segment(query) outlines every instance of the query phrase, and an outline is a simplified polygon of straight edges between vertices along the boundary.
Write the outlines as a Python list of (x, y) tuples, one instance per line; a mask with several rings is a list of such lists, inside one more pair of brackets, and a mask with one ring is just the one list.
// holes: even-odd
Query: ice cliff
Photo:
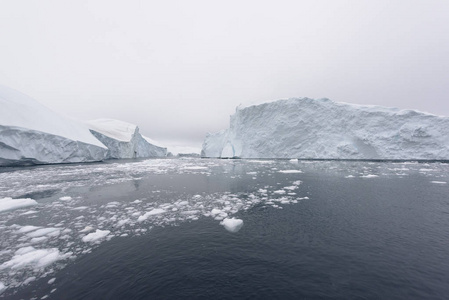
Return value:
[(166, 148), (154, 145), (148, 141), (149, 139), (141, 135), (137, 126), (132, 124), (117, 120), (107, 119), (99, 119), (87, 122), (88, 127), (94, 136), (105, 145), (108, 147), (107, 158), (135, 158), (158, 157), (166, 156), (167, 152)]
[(307, 98), (293, 98), (242, 108), (237, 108), (235, 114), (230, 117), (230, 128), (214, 134), (208, 134), (203, 144), (202, 157), (276, 158), (333, 159), (398, 159), (449, 160), (449, 117), (442, 117), (416, 111), (376, 106), (363, 106), (344, 103), (337, 103), (327, 99), (314, 100)]
[[(164, 151), (154, 147), (140, 138), (137, 127), (135, 127), (133, 137), (127, 142), (121, 140), (114, 143), (112, 138), (105, 143), (101, 138), (97, 139), (92, 132), (88, 124), (59, 114), (50, 110), (35, 100), (17, 91), (0, 85), (0, 166), (64, 163), (72, 163), (100, 161), (109, 158), (122, 158), (135, 157), (129, 155), (130, 151), (135, 151), (136, 157), (165, 156)], [(115, 145), (120, 145), (121, 149), (115, 149)], [(112, 125), (111, 131), (117, 130)], [(133, 144), (126, 147), (126, 143)]]

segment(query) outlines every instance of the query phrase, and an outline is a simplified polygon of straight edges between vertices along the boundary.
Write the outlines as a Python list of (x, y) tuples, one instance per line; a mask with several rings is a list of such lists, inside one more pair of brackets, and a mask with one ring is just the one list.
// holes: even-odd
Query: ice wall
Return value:
[(158, 157), (166, 155), (166, 148), (156, 146), (149, 143), (140, 134), (137, 126), (132, 124), (115, 120), (104, 119), (86, 123), (67, 117), (52, 111), (33, 99), (17, 91), (0, 85), (0, 166), (12, 166), (40, 164), (91, 162), (112, 158)]
[(437, 116), (416, 111), (376, 106), (363, 106), (344, 103), (338, 103), (325, 99), (315, 100), (307, 98), (293, 98), (237, 109), (235, 114), (231, 116), (229, 129), (207, 136), (204, 142), (202, 152), (203, 157), (279, 158), (330, 159), (405, 159), (444, 160), (449, 159), (449, 118)]
[(80, 122), (52, 111), (33, 99), (17, 91), (0, 85), (0, 166), (58, 163), (66, 163), (100, 161), (104, 159), (108, 149), (91, 134), (87, 126)]
[(135, 158), (158, 157), (163, 157), (167, 155), (167, 149), (150, 143), (139, 133), (139, 129), (136, 125), (117, 120), (109, 119), (100, 119), (87, 122), (88, 125), (93, 135), (105, 145), (108, 147), (107, 158)]

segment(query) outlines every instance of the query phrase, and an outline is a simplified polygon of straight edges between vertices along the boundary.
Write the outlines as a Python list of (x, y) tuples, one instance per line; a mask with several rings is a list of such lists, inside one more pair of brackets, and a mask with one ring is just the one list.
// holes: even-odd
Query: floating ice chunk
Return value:
[(80, 207), (71, 208), (74, 210), (84, 210), (88, 208), (87, 206), (78, 206)]
[(131, 220), (127, 218), (128, 219), (124, 219), (117, 222), (117, 227), (121, 227), (130, 222)]
[(228, 215), (224, 210), (216, 209), (218, 208), (213, 208), (210, 213), (215, 220), (222, 220), (228, 216)]
[(48, 284), (53, 284), (55, 282), (56, 278), (51, 278), (48, 282)]
[(22, 285), (27, 285), (31, 282), (37, 279), (35, 278), (37, 277), (33, 276), (26, 279), (26, 280), (22, 282)]
[(5, 197), (7, 198), (0, 198), (0, 212), (2, 212), (21, 208), (31, 206), (37, 205), (38, 203), (34, 200), (29, 198), (13, 199), (9, 197)]
[(72, 197), (68, 196), (62, 196), (64, 197), (60, 197), (59, 200), (64, 201), (68, 201), (72, 200)]
[(41, 237), (32, 238), (30, 241), (31, 244), (35, 244), (43, 242), (49, 239), (48, 238), (48, 237), (43, 236)]
[(290, 162), (294, 163), (298, 163), (300, 161), (297, 159), (290, 159)]
[(152, 210), (148, 212), (147, 212), (143, 215), (139, 217), (137, 221), (140, 222), (147, 220), (149, 216), (155, 215), (162, 214), (166, 212), (164, 209), (157, 208)]
[(354, 178), (356, 176), (350, 175), (346, 176), (344, 177), (346, 178)]
[(279, 172), (280, 173), (289, 174), (300, 173), (304, 173), (300, 170), (281, 170), (277, 172)]
[(284, 187), (284, 189), (289, 190), (294, 190), (298, 188), (296, 185), (292, 185), (294, 186), (288, 186)]
[(21, 248), (16, 251), (14, 256), (8, 261), (0, 265), (0, 270), (9, 268), (12, 269), (20, 269), (28, 267), (37, 268), (37, 269), (44, 268), (58, 260), (64, 259), (68, 256), (62, 255), (57, 248), (43, 249), (36, 249), (31, 246)]
[(361, 176), (359, 177), (363, 178), (373, 178), (380, 177), (378, 175), (370, 174)]
[(145, 214), (146, 215), (150, 216), (153, 215), (161, 214), (167, 212), (163, 209), (158, 208), (154, 209), (150, 211)]
[(18, 230), (17, 229), (17, 233), (26, 233), (42, 228), (38, 226), (27, 225), (22, 227)]
[(82, 238), (82, 241), (85, 242), (96, 242), (102, 239), (106, 238), (106, 236), (111, 232), (108, 230), (101, 230), (97, 229), (95, 232), (91, 233), (90, 233)]
[(39, 211), (31, 210), (26, 212), (25, 212), (19, 215), (28, 215), (37, 213)]
[(243, 220), (234, 218), (227, 218), (220, 222), (220, 225), (223, 225), (225, 229), (229, 231), (230, 232), (235, 233), (239, 231), (242, 228), (243, 224)]
[(290, 202), (290, 200), (288, 198), (284, 197), (282, 198), (280, 198), (279, 201), (281, 204), (289, 204)]
[(86, 226), (85, 228), (79, 231), (80, 233), (89, 232), (94, 230), (94, 228), (90, 226)]
[(216, 215), (222, 213), (222, 210), (215, 208), (214, 207), (211, 211), (212, 216), (213, 215)]
[(440, 184), (447, 184), (447, 182), (439, 181), (431, 181), (431, 183)]
[(42, 228), (28, 233), (27, 236), (32, 238), (44, 236), (58, 236), (60, 233), (60, 228)]
[(284, 194), (287, 192), (284, 190), (277, 190), (272, 193), (276, 194)]

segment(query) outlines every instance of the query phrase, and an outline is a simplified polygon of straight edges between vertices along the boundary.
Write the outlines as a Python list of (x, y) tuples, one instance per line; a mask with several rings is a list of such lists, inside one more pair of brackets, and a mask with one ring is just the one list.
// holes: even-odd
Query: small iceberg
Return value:
[(243, 224), (243, 220), (239, 219), (231, 218), (225, 218), (224, 220), (220, 222), (220, 225), (223, 225), (226, 230), (230, 232), (235, 233), (239, 231), (242, 228)]

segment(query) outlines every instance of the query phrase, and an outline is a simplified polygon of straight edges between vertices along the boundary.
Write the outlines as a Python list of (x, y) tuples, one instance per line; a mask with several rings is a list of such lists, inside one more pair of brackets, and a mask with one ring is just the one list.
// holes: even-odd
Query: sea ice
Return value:
[(281, 170), (277, 172), (282, 173), (289, 174), (300, 173), (304, 173), (300, 170)]
[(13, 199), (9, 197), (5, 197), (7, 198), (1, 198), (0, 201), (0, 212), (9, 211), (9, 210), (13, 210), (25, 207), (37, 205), (37, 203), (35, 200), (28, 198), (17, 199)]
[(366, 175), (359, 176), (362, 178), (373, 178), (380, 177), (378, 175), (370, 174)]
[(38, 229), (42, 227), (36, 226), (28, 225), (26, 226), (22, 226), (18, 231), (17, 229), (17, 233), (27, 233), (31, 231), (37, 230)]
[(58, 236), (60, 233), (60, 228), (43, 228), (27, 233), (27, 236), (33, 238), (45, 236)]
[(44, 268), (58, 260), (66, 258), (66, 255), (62, 255), (57, 248), (43, 249), (36, 249), (31, 246), (18, 249), (15, 254), (9, 261), (5, 262), (0, 266), (0, 270), (9, 268), (12, 269), (22, 269), (28, 267), (37, 268), (39, 269)]
[(96, 242), (102, 239), (106, 238), (106, 236), (111, 232), (108, 230), (101, 230), (97, 229), (95, 232), (91, 233), (90, 233), (82, 238), (82, 241), (85, 242)]
[(220, 225), (223, 225), (225, 229), (229, 231), (230, 232), (235, 233), (239, 231), (242, 228), (243, 224), (243, 220), (234, 218), (227, 218), (220, 222)]
[(89, 232), (94, 230), (94, 228), (90, 226), (86, 226), (85, 228), (79, 231), (80, 233)]

